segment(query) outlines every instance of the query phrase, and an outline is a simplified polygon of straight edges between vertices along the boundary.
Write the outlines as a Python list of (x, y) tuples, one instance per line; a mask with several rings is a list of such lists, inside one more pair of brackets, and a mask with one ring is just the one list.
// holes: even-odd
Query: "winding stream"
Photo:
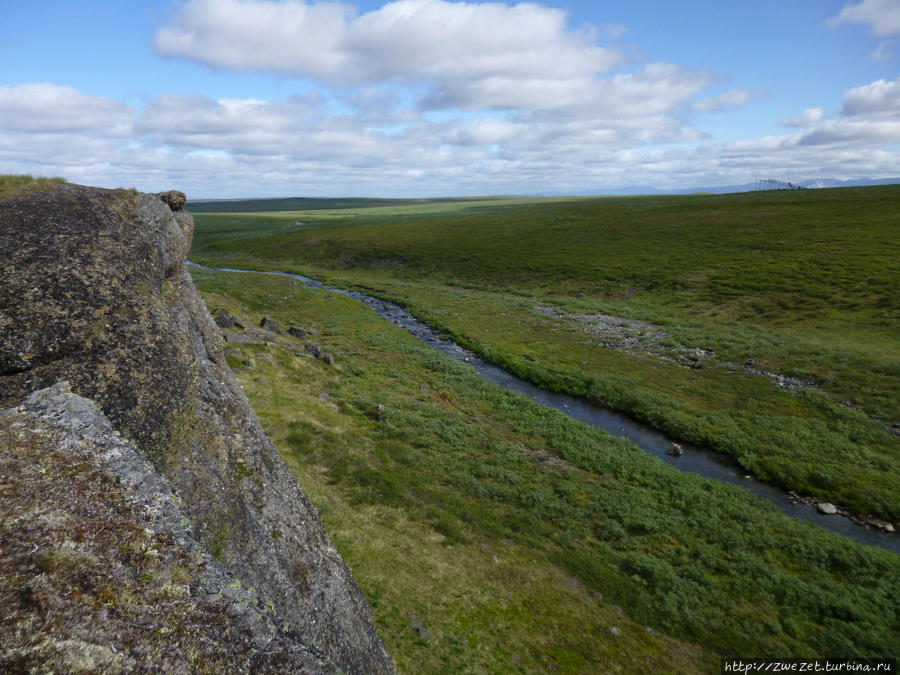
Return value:
[(556, 409), (575, 419), (631, 441), (640, 448), (678, 469), (742, 487), (775, 505), (787, 515), (812, 522), (825, 529), (848, 537), (859, 543), (877, 546), (900, 554), (900, 535), (866, 527), (840, 515), (822, 515), (813, 505), (795, 500), (783, 489), (755, 480), (745, 478), (746, 472), (730, 457), (725, 454), (680, 442), (685, 453), (677, 457), (666, 454), (674, 441), (649, 426), (571, 395), (546, 391), (499, 368), (453, 342), (445, 339), (399, 305), (359, 292), (337, 288), (304, 276), (286, 272), (246, 270), (221, 267), (207, 267), (187, 261), (188, 265), (212, 271), (274, 275), (298, 280), (309, 286), (337, 292), (366, 304), (380, 315), (440, 351), (472, 366), (482, 377), (499, 386), (524, 394), (539, 404)]

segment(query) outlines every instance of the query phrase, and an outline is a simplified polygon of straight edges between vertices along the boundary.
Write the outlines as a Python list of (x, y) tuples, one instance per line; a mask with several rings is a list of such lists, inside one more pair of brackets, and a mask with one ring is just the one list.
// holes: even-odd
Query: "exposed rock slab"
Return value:
[(31, 193), (0, 205), (0, 405), (16, 405), (32, 392), (68, 379), (73, 392), (96, 402), (114, 429), (122, 433), (168, 482), (201, 541), (244, 586), (253, 586), (297, 635), (299, 640), (322, 656), (323, 669), (353, 672), (392, 672), (393, 664), (373, 629), (369, 608), (345, 565), (325, 534), (317, 513), (263, 431), (224, 358), (222, 334), (204, 306), (182, 264), (191, 241), (192, 218), (178, 207), (181, 198), (168, 192), (166, 198), (134, 192), (61, 185), (51, 190)]
[(0, 670), (7, 672), (224, 672), (321, 672), (329, 664), (290, 627), (285, 627), (276, 611), (205, 550), (166, 480), (116, 432), (93, 402), (71, 393), (67, 382), (31, 394), (22, 405), (0, 412), (0, 654)]

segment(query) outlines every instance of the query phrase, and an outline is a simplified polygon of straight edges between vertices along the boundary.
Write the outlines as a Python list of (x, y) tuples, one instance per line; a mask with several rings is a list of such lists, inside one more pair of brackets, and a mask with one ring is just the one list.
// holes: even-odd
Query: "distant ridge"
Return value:
[[(552, 192), (536, 193), (530, 196), (560, 197), (567, 196), (625, 196), (648, 195), (681, 194), (723, 194), (753, 191), (758, 189), (757, 181), (747, 183), (719, 186), (700, 186), (667, 190), (647, 185), (642, 186), (638, 185), (604, 190), (571, 192)], [(866, 178), (843, 181), (831, 178), (818, 178), (802, 180), (790, 180), (794, 185), (811, 189), (828, 188), (874, 186), (879, 185), (900, 184), (900, 177), (873, 179)]]
[[(829, 178), (817, 178), (790, 182), (797, 186), (810, 189), (869, 186), (893, 184), (900, 184), (900, 177), (872, 179), (858, 179), (845, 181)], [(713, 193), (718, 194), (751, 191), (758, 189), (756, 181), (739, 185), (694, 188), (674, 191), (676, 194), (699, 193)]]
[[(758, 190), (757, 181), (742, 184), (718, 186), (700, 186), (667, 190), (652, 186), (629, 186), (618, 188), (574, 191), (568, 192), (539, 192), (516, 195), (470, 196), (421, 198), (297, 197), (286, 198), (210, 199), (189, 200), (184, 208), (193, 213), (214, 213), (218, 212), (239, 213), (286, 211), (305, 211), (339, 209), (354, 209), (470, 201), (486, 201), (506, 199), (513, 197), (573, 197), (684, 194), (725, 194)], [(865, 178), (843, 181), (831, 178), (818, 178), (790, 181), (796, 185), (811, 189), (900, 184), (900, 177), (874, 179)]]

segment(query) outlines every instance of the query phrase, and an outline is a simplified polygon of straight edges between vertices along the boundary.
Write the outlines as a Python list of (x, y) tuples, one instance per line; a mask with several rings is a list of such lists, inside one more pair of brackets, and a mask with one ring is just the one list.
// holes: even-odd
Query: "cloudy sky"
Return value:
[(635, 185), (666, 189), (741, 184), (764, 176), (799, 181), (822, 177), (845, 179), (900, 176), (900, 0), (665, 0), (490, 2), (439, 0), (354, 1), (252, 0), (29, 0), (0, 0), (0, 172), (64, 177), (73, 182), (157, 191), (175, 187), (195, 198), (267, 196), (414, 196), (607, 192)]

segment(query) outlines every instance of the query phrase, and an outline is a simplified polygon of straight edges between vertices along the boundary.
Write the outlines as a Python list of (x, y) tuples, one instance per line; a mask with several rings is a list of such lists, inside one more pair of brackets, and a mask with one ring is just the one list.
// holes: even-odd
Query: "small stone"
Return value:
[(837, 508), (833, 504), (826, 502), (819, 502), (816, 506), (817, 510), (821, 513), (825, 515), (833, 515), (837, 513)]
[(678, 443), (674, 443), (666, 450), (666, 454), (673, 456), (681, 456), (684, 452), (682, 447)]
[(288, 328), (287, 333), (299, 339), (304, 339), (307, 337), (307, 333), (306, 329), (300, 326), (292, 325)]
[(615, 637), (619, 637), (621, 634), (621, 630), (617, 627), (613, 626), (608, 628), (608, 633)]

